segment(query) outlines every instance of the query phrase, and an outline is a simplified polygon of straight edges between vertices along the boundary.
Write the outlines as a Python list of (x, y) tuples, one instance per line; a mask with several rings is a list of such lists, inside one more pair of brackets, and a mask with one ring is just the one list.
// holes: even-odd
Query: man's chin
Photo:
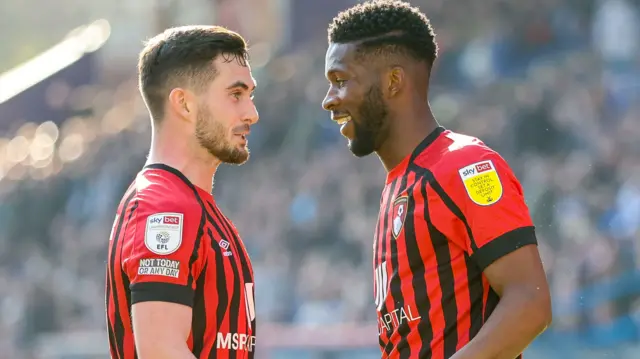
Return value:
[(245, 147), (244, 149), (236, 151), (223, 161), (223, 163), (234, 165), (241, 165), (245, 163), (249, 160), (250, 154), (249, 150)]
[(365, 157), (373, 153), (374, 149), (370, 146), (364, 146), (360, 143), (357, 142), (353, 140), (349, 140), (348, 148), (353, 155), (359, 158)]
[(208, 151), (221, 162), (226, 164), (237, 165), (241, 165), (248, 161), (250, 154), (249, 149), (243, 146), (242, 148), (237, 148), (231, 151), (228, 150), (223, 152), (213, 151)]

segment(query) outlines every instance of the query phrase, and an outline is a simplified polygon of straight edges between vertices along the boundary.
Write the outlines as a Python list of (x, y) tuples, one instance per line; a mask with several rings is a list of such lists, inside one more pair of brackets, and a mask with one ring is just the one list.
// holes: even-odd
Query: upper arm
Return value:
[(468, 252), (472, 260), (483, 270), (500, 258), (528, 245), (537, 245), (536, 235), (521, 185), (504, 159), (496, 153), (489, 150), (484, 150), (469, 157), (464, 156), (460, 158), (472, 158), (465, 161), (454, 161), (460, 164), (452, 171), (447, 183), (453, 202), (454, 211), (458, 217), (457, 221), (461, 234), (456, 238), (462, 238), (459, 244)]
[(546, 299), (549, 295), (549, 290), (544, 269), (540, 257), (537, 246), (531, 245), (526, 245), (498, 259), (487, 267), (484, 271), (486, 277), (493, 290), (501, 297), (506, 290), (518, 288), (525, 291), (530, 294), (529, 297), (533, 297), (542, 296)]
[(159, 204), (141, 201), (136, 212), (130, 245), (123, 248), (123, 266), (130, 283), (133, 324), (136, 342), (139, 348), (145, 347), (142, 341), (148, 341), (169, 343), (175, 340), (185, 343), (190, 331), (191, 317), (196, 280), (202, 269), (205, 260), (201, 245), (202, 212), (187, 204), (163, 200)]
[(487, 149), (469, 148), (470, 152), (459, 157), (469, 159), (451, 161), (459, 165), (450, 170), (445, 185), (447, 189), (446, 193), (451, 196), (450, 211), (454, 216), (455, 229), (451, 236), (454, 241), (467, 252), (471, 259), (483, 273), (493, 290), (501, 297), (508, 291), (514, 290), (525, 297), (542, 304), (550, 311), (549, 289), (538, 249), (534, 226), (524, 197), (524, 193), (521, 185), (505, 160), (496, 153)]
[(144, 359), (145, 357), (154, 358), (160, 355), (168, 352), (166, 346), (171, 346), (177, 349), (185, 346), (187, 340), (191, 329), (192, 313), (192, 307), (174, 303), (158, 301), (138, 302), (132, 306), (132, 324), (135, 335), (135, 341), (138, 354)]

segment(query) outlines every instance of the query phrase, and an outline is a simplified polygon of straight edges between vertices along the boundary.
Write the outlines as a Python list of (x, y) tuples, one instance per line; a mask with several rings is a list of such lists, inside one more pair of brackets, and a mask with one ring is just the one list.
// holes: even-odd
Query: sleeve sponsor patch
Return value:
[(180, 246), (182, 241), (183, 227), (183, 213), (158, 213), (149, 216), (147, 219), (145, 235), (145, 245), (153, 253), (161, 255), (167, 255), (176, 251)]
[(179, 278), (180, 266), (180, 262), (176, 260), (165, 259), (161, 258), (150, 258), (146, 259), (141, 259), (139, 263), (138, 270), (138, 275), (154, 275), (165, 276), (175, 278)]
[(469, 165), (463, 168), (459, 169), (459, 174), (462, 180), (467, 193), (472, 201), (477, 204), (483, 206), (488, 206), (497, 202), (501, 199), (503, 192), (503, 188), (499, 176), (493, 163), (490, 159)]

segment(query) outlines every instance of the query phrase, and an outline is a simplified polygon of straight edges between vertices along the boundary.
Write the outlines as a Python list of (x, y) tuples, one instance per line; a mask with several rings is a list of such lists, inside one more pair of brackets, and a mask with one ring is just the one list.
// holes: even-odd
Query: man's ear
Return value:
[(389, 69), (387, 76), (388, 82), (387, 80), (388, 86), (387, 90), (388, 92), (388, 97), (392, 98), (398, 95), (401, 91), (405, 85), (405, 72), (403, 68), (399, 66), (394, 66)]
[(170, 91), (168, 101), (168, 105), (171, 111), (177, 114), (180, 118), (189, 120), (195, 115), (196, 105), (195, 99), (192, 93), (182, 88), (175, 88)]

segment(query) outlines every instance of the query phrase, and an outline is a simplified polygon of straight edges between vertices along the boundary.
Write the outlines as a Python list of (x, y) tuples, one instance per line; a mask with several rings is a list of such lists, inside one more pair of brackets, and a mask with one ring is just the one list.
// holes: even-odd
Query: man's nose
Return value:
[(323, 109), (327, 110), (328, 111), (332, 111), (339, 103), (339, 99), (337, 95), (333, 93), (329, 92), (325, 97), (322, 103)]
[(246, 116), (246, 121), (247, 121), (252, 125), (258, 122), (259, 118), (259, 114), (257, 109), (255, 105), (252, 104), (250, 109), (247, 115)]

